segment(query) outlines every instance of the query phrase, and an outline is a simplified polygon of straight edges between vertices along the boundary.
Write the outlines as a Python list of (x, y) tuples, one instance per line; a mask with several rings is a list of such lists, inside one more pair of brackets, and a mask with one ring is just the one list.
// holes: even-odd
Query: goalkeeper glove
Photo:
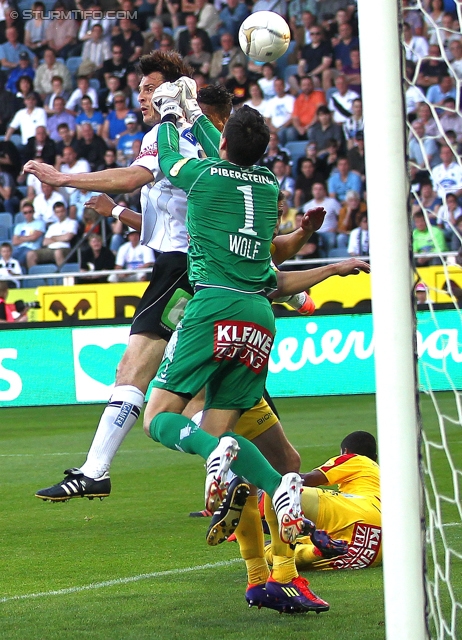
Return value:
[(310, 537), (312, 543), (324, 558), (328, 559), (348, 554), (348, 542), (345, 540), (338, 540), (331, 538), (327, 532), (323, 530), (317, 530), (313, 522), (306, 519), (304, 521), (304, 528), (302, 534)]
[(307, 293), (303, 291), (303, 292), (289, 296), (277, 298), (273, 300), (273, 302), (284, 303), (294, 310), (296, 310), (302, 315), (310, 315), (314, 312), (316, 307), (311, 297)]
[(187, 121), (192, 124), (203, 114), (201, 109), (197, 101), (197, 86), (194, 80), (183, 75), (176, 83), (181, 89), (181, 95), (180, 104), (184, 111)]
[(166, 115), (172, 115), (178, 118), (183, 117), (183, 110), (180, 105), (181, 91), (180, 87), (173, 83), (165, 82), (156, 89), (152, 97), (152, 104), (154, 108), (160, 115), (162, 120)]

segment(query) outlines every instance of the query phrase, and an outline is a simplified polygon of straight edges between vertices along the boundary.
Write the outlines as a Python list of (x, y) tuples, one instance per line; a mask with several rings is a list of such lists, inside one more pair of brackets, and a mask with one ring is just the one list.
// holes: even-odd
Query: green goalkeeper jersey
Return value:
[(207, 158), (203, 159), (185, 158), (179, 154), (179, 133), (172, 123), (165, 123), (160, 126), (158, 136), (158, 149), (161, 170), (171, 183), (186, 192), (188, 203), (186, 226), (189, 234), (188, 275), (192, 286), (199, 285), (221, 287), (249, 293), (268, 292), (276, 288), (276, 275), (271, 266), (270, 248), (278, 214), (277, 201), (279, 188), (275, 176), (265, 167), (241, 167), (219, 158)]

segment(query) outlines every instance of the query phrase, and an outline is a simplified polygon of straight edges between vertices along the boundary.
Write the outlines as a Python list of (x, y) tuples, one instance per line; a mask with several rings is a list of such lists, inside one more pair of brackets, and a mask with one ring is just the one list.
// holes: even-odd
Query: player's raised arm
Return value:
[(277, 277), (278, 289), (269, 297), (276, 298), (283, 296), (292, 295), (310, 288), (330, 277), (337, 275), (343, 277), (349, 275), (356, 275), (361, 272), (370, 273), (370, 265), (364, 261), (354, 258), (305, 271), (277, 272)]
[(306, 212), (303, 216), (300, 228), (286, 235), (276, 236), (273, 240), (273, 244), (275, 248), (272, 256), (274, 264), (279, 265), (285, 261), (291, 259), (301, 248), (308, 240), (315, 231), (319, 230), (323, 223), (326, 212), (322, 207), (317, 207)]
[(64, 174), (56, 170), (53, 166), (31, 160), (24, 167), (24, 172), (29, 173), (35, 176), (42, 182), (55, 187), (71, 187), (104, 193), (126, 193), (131, 192), (151, 182), (153, 178), (152, 173), (146, 168), (139, 166), (133, 166), (121, 168), (108, 169), (93, 173)]

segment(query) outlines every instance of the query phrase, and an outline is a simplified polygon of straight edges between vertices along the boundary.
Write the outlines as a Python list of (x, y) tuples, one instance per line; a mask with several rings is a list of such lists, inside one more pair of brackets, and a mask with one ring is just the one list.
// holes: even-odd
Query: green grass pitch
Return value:
[[(58, 504), (44, 503), (33, 497), (36, 490), (61, 480), (63, 468), (82, 464), (103, 406), (95, 406), (2, 409), (0, 425), (1, 510), (0, 549), (0, 637), (4, 640), (60, 640), (71, 637), (111, 640), (148, 639), (171, 640), (221, 638), (239, 640), (329, 638), (355, 640), (382, 640), (385, 636), (381, 568), (351, 572), (326, 572), (308, 574), (313, 590), (332, 604), (328, 613), (288, 616), (269, 610), (248, 609), (244, 599), (246, 575), (236, 544), (225, 543), (214, 549), (204, 544), (207, 520), (188, 518), (188, 512), (203, 508), (203, 464), (200, 458), (169, 451), (145, 438), (139, 422), (126, 439), (111, 469), (112, 495), (103, 501), (80, 499)], [(277, 400), (286, 433), (302, 455), (302, 470), (309, 470), (337, 453), (342, 436), (358, 428), (375, 432), (375, 404), (372, 396)]]

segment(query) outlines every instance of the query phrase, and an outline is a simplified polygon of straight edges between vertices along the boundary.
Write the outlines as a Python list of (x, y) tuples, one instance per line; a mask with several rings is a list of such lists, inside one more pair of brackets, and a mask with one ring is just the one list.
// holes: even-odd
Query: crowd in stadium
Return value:
[[(24, 274), (36, 264), (50, 263), (61, 267), (65, 262), (80, 263), (81, 271), (112, 267), (115, 255), (118, 268), (149, 265), (154, 258), (132, 247), (137, 238), (118, 221), (100, 223), (85, 203), (93, 194), (75, 189), (53, 189), (20, 172), (25, 161), (33, 159), (51, 164), (64, 173), (78, 173), (129, 165), (139, 152), (144, 132), (138, 101), (137, 59), (151, 50), (178, 50), (192, 68), (198, 88), (221, 82), (231, 94), (234, 110), (246, 103), (264, 114), (271, 131), (271, 141), (261, 162), (273, 170), (287, 199), (280, 233), (296, 229), (302, 212), (319, 205), (328, 211), (323, 226), (295, 256), (301, 260), (330, 256), (369, 255), (360, 65), (356, 3), (352, 0), (277, 1), (197, 0), (190, 5), (164, 0), (38, 1), (32, 5), (11, 0), (0, 2), (0, 212), (0, 242), (12, 244), (12, 257)], [(456, 79), (462, 75), (462, 43), (453, 0), (427, 0), (426, 17), (408, 0), (403, 1), (405, 45), (409, 86), (405, 99), (412, 126), (409, 135), (409, 153), (417, 197), (416, 208), (420, 210), (422, 194), (432, 186), (425, 198), (442, 241), (436, 246), (427, 228), (415, 231), (414, 251), (458, 249), (459, 197), (462, 192), (462, 171), (452, 154), (462, 142), (462, 122), (456, 110)], [(287, 54), (274, 63), (256, 64), (245, 56), (238, 45), (238, 27), (250, 12), (269, 9), (282, 13), (290, 24), (293, 38)], [(117, 198), (136, 212), (140, 210), (139, 191)], [(444, 53), (433, 25), (445, 28)], [(101, 245), (101, 235), (112, 256), (91, 247)], [(83, 251), (68, 254), (83, 236)], [(448, 192), (455, 193), (455, 203), (445, 200)], [(134, 260), (126, 259), (131, 245)]]

